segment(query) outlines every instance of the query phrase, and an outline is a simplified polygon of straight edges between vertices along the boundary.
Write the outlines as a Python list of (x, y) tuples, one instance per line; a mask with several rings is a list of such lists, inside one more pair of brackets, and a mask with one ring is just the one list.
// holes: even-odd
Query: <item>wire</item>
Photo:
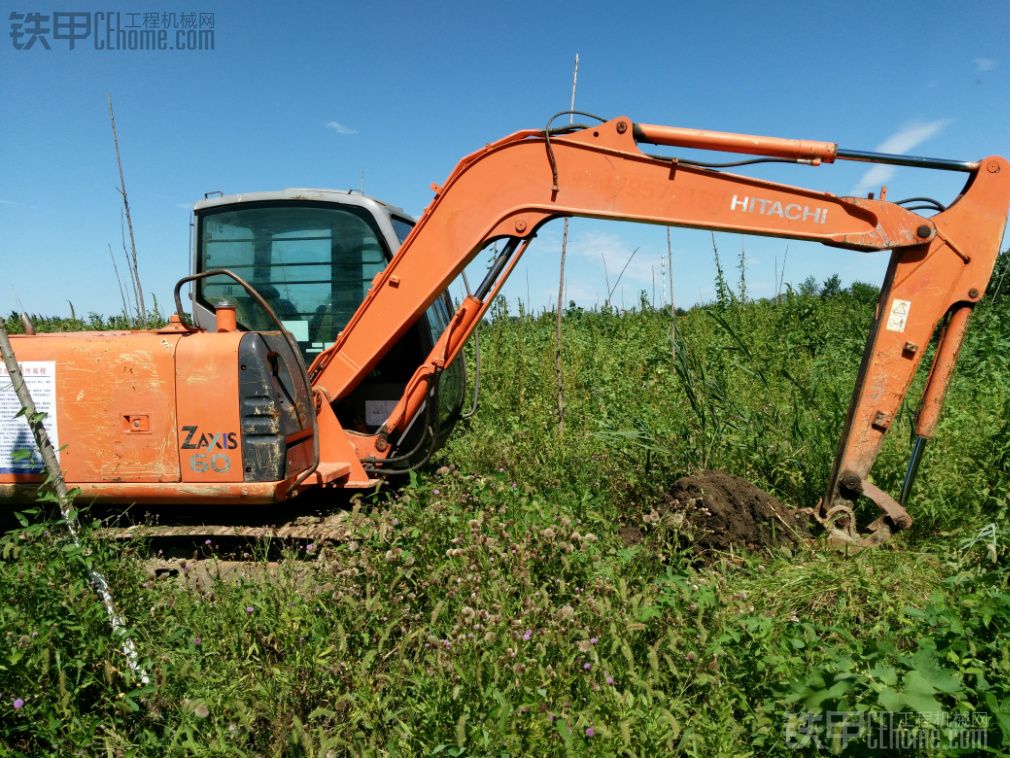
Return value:
[[(423, 432), (420, 438), (413, 448), (407, 453), (385, 458), (380, 461), (370, 458), (361, 461), (366, 472), (370, 474), (388, 475), (401, 474), (416, 470), (426, 464), (437, 447), (437, 436), (433, 430), (432, 419), (433, 414), (437, 414), (438, 402), (438, 387), (442, 371), (438, 369), (435, 373), (424, 377), (424, 381), (428, 382), (429, 388), (424, 406)], [(427, 451), (421, 459), (410, 465), (403, 467), (389, 467), (390, 463), (408, 462), (422, 447), (429, 437), (431, 441)], [(384, 465), (371, 465), (375, 463)]]
[(426, 425), (420, 439), (413, 449), (405, 455), (383, 459), (382, 464), (389, 461), (400, 462), (406, 462), (421, 449), (422, 445), (430, 438), (431, 442), (422, 458), (412, 464), (402, 467), (370, 465), (370, 464), (363, 465), (366, 473), (384, 476), (392, 476), (407, 473), (418, 469), (427, 463), (436, 448), (436, 437), (431, 425)]
[(765, 158), (758, 158), (719, 163), (711, 162), (706, 162), (680, 158), (680, 159), (657, 155), (650, 155), (650, 157), (661, 159), (674, 160), (682, 164), (705, 168), (726, 168), (765, 163), (808, 164), (811, 162), (801, 159)]
[(811, 164), (811, 161), (803, 159), (790, 159), (763, 157), (722, 163), (706, 162), (672, 156), (656, 154), (646, 154), (649, 158), (698, 167), (717, 169), (765, 163), (806, 164)]
[[(555, 196), (558, 191), (558, 178), (557, 165), (553, 150), (551, 143), (551, 134), (552, 136), (551, 124), (559, 117), (565, 115), (577, 115), (584, 116), (598, 120), (601, 123), (605, 123), (606, 119), (590, 113), (582, 111), (570, 110), (564, 110), (556, 113), (548, 119), (544, 132), (546, 149), (553, 176), (552, 192)], [(585, 126), (572, 124), (554, 132), (560, 134), (586, 128)]]
[[(605, 123), (607, 119), (588, 112), (576, 110), (564, 110), (556, 113), (550, 117), (545, 128), (546, 133), (551, 133), (551, 125), (558, 117), (568, 115), (576, 115), (583, 116), (594, 119), (601, 123)], [(584, 128), (584, 126), (568, 125), (562, 129), (558, 130), (554, 133), (559, 133), (565, 131), (572, 131)]]
[(915, 208), (908, 208), (908, 210), (926, 208), (936, 210), (940, 212), (945, 211), (947, 207), (935, 199), (927, 197), (912, 197), (892, 202), (898, 205), (905, 206), (911, 203), (925, 203), (926, 205), (915, 206)]

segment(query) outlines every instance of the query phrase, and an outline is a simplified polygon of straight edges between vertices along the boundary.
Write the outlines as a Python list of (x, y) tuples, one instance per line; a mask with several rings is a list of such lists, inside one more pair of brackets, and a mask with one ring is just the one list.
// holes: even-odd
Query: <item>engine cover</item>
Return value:
[[(279, 332), (186, 332), (167, 329), (160, 331), (66, 333), (11, 337), (14, 349), (38, 409), (47, 413), (46, 426), (55, 443), (68, 487), (80, 487), (82, 496), (117, 502), (244, 502), (282, 499), (288, 482), (312, 464), (311, 407), (301, 362)], [(0, 499), (23, 499), (26, 489), (15, 485), (37, 483), (43, 479), (40, 459), (24, 419), (13, 417), (20, 408), (5, 375), (0, 378)], [(15, 453), (18, 449), (34, 451), (30, 457)]]

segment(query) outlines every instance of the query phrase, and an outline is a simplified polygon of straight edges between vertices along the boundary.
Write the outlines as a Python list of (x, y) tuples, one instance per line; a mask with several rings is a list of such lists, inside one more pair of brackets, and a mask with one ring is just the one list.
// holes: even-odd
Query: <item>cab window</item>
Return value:
[[(381, 240), (368, 215), (351, 207), (310, 207), (301, 202), (297, 205), (254, 206), (208, 213), (200, 219), (199, 252), (200, 270), (227, 268), (248, 281), (264, 297), (299, 344), (307, 362), (332, 342), (363, 300), (375, 275), (384, 269), (387, 259)], [(197, 298), (210, 308), (223, 298), (235, 302), (240, 327), (251, 330), (268, 330), (276, 328), (264, 310), (234, 281), (221, 275), (199, 282)]]

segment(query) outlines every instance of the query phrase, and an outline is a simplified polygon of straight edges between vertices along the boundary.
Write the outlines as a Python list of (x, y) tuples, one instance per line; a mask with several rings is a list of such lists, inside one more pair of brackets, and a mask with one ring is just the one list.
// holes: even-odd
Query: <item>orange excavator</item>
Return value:
[[(932, 437), (972, 310), (985, 292), (998, 254), (1010, 203), (1010, 166), (1001, 156), (965, 161), (854, 151), (829, 143), (661, 126), (576, 113), (593, 123), (553, 128), (555, 119), (542, 130), (518, 131), (462, 159), (416, 223), (400, 210), (356, 193), (303, 190), (206, 198), (196, 206), (194, 273), (175, 288), (177, 312), (163, 328), (141, 331), (13, 336), (14, 350), (59, 443), (65, 479), (86, 501), (150, 504), (268, 504), (338, 489), (373, 488), (381, 477), (415, 466), (441, 442), (464, 392), (460, 351), (541, 226), (553, 218), (582, 216), (809, 240), (857, 251), (890, 250), (890, 258), (826, 494), (814, 511), (844, 541), (873, 546), (913, 523), (905, 505), (926, 441)], [(730, 167), (771, 160), (818, 166), (842, 160), (901, 165), (964, 173), (966, 186), (948, 207), (928, 198), (843, 197), (728, 173)], [(896, 499), (870, 482), (868, 475), (936, 329), (941, 330), (916, 420), (916, 439), (902, 493)], [(28, 432), (4, 410), (0, 425), (0, 498), (17, 501), (31, 497), (41, 477), (38, 459), (13, 454)], [(445, 291), (476, 255), (489, 246), (494, 260), (480, 285), (454, 309)], [(717, 164), (643, 151), (647, 145), (725, 152), (750, 156)], [(852, 506), (863, 495), (881, 511), (861, 536)], [(192, 282), (192, 324), (183, 319), (182, 286)]]

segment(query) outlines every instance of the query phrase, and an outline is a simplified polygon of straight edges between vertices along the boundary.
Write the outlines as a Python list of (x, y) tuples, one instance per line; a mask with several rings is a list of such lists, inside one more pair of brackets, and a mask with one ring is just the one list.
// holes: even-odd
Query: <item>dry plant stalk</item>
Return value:
[(138, 326), (146, 326), (147, 314), (139, 272), (137, 252), (131, 214), (127, 194), (116, 125), (111, 94), (108, 94), (108, 106), (120, 181), (120, 185), (117, 189), (121, 196), (127, 226), (130, 240), (130, 255), (128, 259), (132, 281), (134, 287)]
[[(558, 429), (561, 435), (564, 431), (564, 395), (562, 349), (562, 313), (564, 302), (565, 274), (565, 266), (569, 226), (569, 220), (566, 216), (564, 221), (560, 263), (559, 285), (556, 314), (556, 366)], [(573, 75), (570, 110), (574, 111), (579, 61), (579, 54), (576, 52)], [(574, 120), (574, 113), (572, 112), (569, 120), (571, 125)]]
[(670, 228), (666, 227), (668, 286), (669, 292), (671, 323), (671, 347), (672, 359), (675, 367), (677, 358), (677, 337), (676, 314), (674, 296), (672, 262), (672, 250)]

